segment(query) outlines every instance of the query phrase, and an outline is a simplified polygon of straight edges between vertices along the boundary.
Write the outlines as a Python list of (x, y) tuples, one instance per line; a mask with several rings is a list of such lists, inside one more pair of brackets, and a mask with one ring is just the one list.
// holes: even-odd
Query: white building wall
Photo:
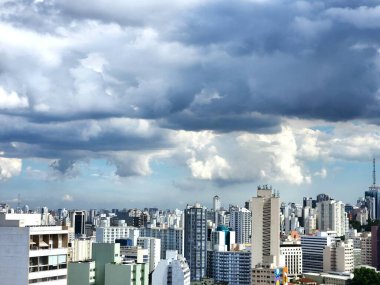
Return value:
[(158, 264), (156, 268), (153, 272), (152, 279), (152, 285), (158, 285), (167, 284), (168, 271), (169, 263), (167, 260), (161, 260)]
[(236, 233), (236, 243), (242, 244), (246, 244), (251, 242), (251, 238), (250, 238), (252, 230), (251, 231), (252, 221), (251, 211), (248, 210), (244, 208), (239, 208), (239, 209), (231, 212), (230, 217), (230, 226)]
[(28, 285), (29, 261), (29, 228), (7, 227), (0, 227), (0, 283), (3, 284)]
[(138, 237), (137, 240), (137, 245), (142, 247), (143, 249), (147, 249), (149, 253), (149, 269), (151, 273), (155, 269), (159, 262), (161, 258), (161, 240), (156, 238), (144, 237)]
[(137, 238), (139, 235), (139, 230), (133, 227), (126, 227), (122, 226), (124, 227), (100, 227), (96, 229), (96, 242), (99, 243), (114, 243), (116, 239), (129, 238), (133, 239), (133, 245), (136, 245)]
[(280, 247), (281, 256), (284, 256), (285, 260), (285, 264), (288, 268), (288, 276), (296, 276), (301, 274), (302, 272), (302, 250), (301, 245), (297, 246), (298, 245), (294, 245), (286, 246), (285, 245)]
[(342, 236), (346, 234), (347, 228), (347, 224), (348, 220), (346, 216), (344, 208), (345, 204), (340, 201), (330, 200), (328, 201), (324, 201), (317, 203), (318, 213), (318, 227), (320, 231), (336, 231), (338, 236)]

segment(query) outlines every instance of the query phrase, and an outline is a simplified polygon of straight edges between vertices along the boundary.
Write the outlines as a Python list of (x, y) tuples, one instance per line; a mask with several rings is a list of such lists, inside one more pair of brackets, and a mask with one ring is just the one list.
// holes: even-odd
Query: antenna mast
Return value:
[(376, 174), (375, 161), (375, 157), (373, 157), (373, 185), (376, 185)]

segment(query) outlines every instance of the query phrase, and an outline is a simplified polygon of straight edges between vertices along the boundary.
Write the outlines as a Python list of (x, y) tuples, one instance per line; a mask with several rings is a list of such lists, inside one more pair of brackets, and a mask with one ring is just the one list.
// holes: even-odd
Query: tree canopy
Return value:
[(356, 268), (354, 271), (354, 277), (351, 284), (354, 285), (379, 285), (380, 283), (380, 273), (377, 273), (375, 270), (363, 267), (361, 268)]

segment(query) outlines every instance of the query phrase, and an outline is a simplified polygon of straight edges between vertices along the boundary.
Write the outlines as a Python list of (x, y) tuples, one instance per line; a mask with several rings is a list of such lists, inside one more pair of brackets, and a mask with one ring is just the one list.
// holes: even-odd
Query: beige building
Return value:
[(257, 190), (257, 197), (253, 197), (250, 202), (250, 206), (252, 214), (252, 236), (251, 240), (252, 244), (252, 268), (253, 268), (269, 259), (275, 260), (275, 265), (279, 267), (280, 251), (280, 198), (274, 194), (271, 187), (265, 185), (263, 186), (259, 186)]
[(91, 254), (92, 250), (92, 240), (88, 238), (85, 238), (81, 239), (75, 239), (71, 242), (70, 255), (70, 262), (75, 262), (91, 260), (92, 256)]
[(350, 239), (346, 241), (340, 241), (333, 243), (330, 245), (325, 247), (323, 251), (323, 272), (352, 272), (354, 269), (354, 262), (353, 241)]
[(276, 276), (278, 275), (277, 279), (283, 281), (282, 273), (281, 274), (275, 273), (278, 272), (282, 272), (283, 268), (280, 268), (275, 265), (277, 263), (274, 259), (272, 264), (268, 260), (261, 264), (262, 265), (257, 265), (252, 271), (252, 285), (272, 285), (276, 284)]
[(369, 232), (365, 232), (361, 234), (360, 238), (361, 256), (361, 265), (367, 265), (372, 266), (372, 250), (371, 237), (371, 233)]

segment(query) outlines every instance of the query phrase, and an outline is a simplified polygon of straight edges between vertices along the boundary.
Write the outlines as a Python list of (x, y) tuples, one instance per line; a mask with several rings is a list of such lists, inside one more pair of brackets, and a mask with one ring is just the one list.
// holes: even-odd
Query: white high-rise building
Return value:
[(280, 249), (281, 256), (283, 256), (285, 260), (285, 266), (287, 266), (288, 270), (288, 276), (291, 277), (295, 277), (301, 274), (302, 272), (302, 250), (301, 243), (299, 242), (288, 241), (282, 243)]
[(317, 212), (318, 227), (320, 231), (336, 231), (337, 235), (341, 236), (345, 235), (347, 230), (348, 220), (347, 216), (345, 212), (345, 204), (340, 201), (331, 200), (326, 201), (322, 201), (316, 204), (318, 209)]
[(252, 218), (251, 211), (245, 208), (237, 208), (239, 209), (234, 209), (230, 214), (230, 227), (235, 231), (236, 235), (236, 243), (241, 244), (247, 244), (251, 242), (252, 226)]
[(306, 218), (305, 217), (304, 224), (305, 234), (310, 235), (315, 233), (317, 227), (316, 222), (316, 217), (315, 215), (311, 215)]
[(223, 220), (224, 213), (219, 213), (219, 212), (221, 209), (221, 204), (220, 197), (216, 195), (216, 196), (213, 197), (213, 212), (215, 225), (218, 226), (219, 224), (223, 224), (222, 218)]
[(257, 197), (253, 197), (251, 200), (250, 205), (252, 213), (252, 236), (251, 240), (252, 246), (252, 268), (254, 268), (258, 265), (266, 262), (271, 259), (276, 266), (280, 266), (280, 198), (276, 195), (272, 193), (272, 188), (266, 185), (257, 188)]
[(149, 272), (151, 272), (155, 269), (159, 262), (161, 258), (161, 240), (156, 238), (146, 237), (138, 237), (137, 240), (137, 246), (141, 246), (141, 248), (146, 249), (148, 250), (149, 256)]
[(215, 212), (220, 210), (221, 208), (221, 202), (220, 197), (216, 195), (216, 196), (213, 197), (213, 209)]
[(353, 241), (350, 239), (346, 241), (340, 241), (332, 243), (323, 250), (323, 272), (352, 272), (354, 269), (354, 252)]
[(167, 251), (165, 255), (166, 255), (166, 259), (159, 262), (156, 268), (153, 272), (152, 277), (152, 285), (160, 285), (164, 284), (171, 285), (190, 285), (190, 270), (185, 258), (181, 255), (179, 255), (177, 251)]
[(34, 283), (38, 284), (67, 285), (67, 266), (68, 244), (68, 231), (65, 227), (59, 226), (41, 226), (41, 214), (14, 214), (0, 213), (0, 284), (10, 284), (25, 285)]
[(184, 249), (184, 232), (183, 228), (169, 227), (170, 228), (156, 227), (141, 228), (140, 236), (145, 237), (152, 237), (157, 238), (161, 240), (161, 258), (166, 259), (166, 250), (177, 250), (179, 254), (183, 255)]

